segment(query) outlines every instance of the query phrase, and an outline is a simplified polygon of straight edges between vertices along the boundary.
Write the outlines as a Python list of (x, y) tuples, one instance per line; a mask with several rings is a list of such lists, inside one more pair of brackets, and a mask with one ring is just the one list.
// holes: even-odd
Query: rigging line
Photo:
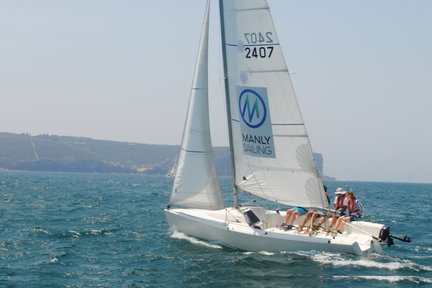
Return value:
[(360, 232), (372, 237), (373, 239), (378, 240), (380, 240), (375, 236), (373, 235), (368, 232), (361, 229), (362, 228), (357, 227), (354, 225), (348, 222), (345, 222), (344, 225), (346, 225), (359, 231)]
[[(261, 184), (262, 183), (265, 181), (257, 179), (256, 173), (250, 168), (255, 167), (262, 167), (262, 165), (251, 165), (250, 159), (252, 158), (250, 157), (246, 157), (250, 173), (247, 173), (251, 176), (248, 180), (248, 178), (246, 178), (246, 183), (247, 183), (250, 178), (254, 179), (255, 186), (256, 185), (257, 185), (263, 196), (258, 196), (254, 194), (242, 189), (241, 191), (245, 193), (251, 194), (257, 197), (259, 197), (266, 200), (267, 202), (272, 201), (269, 199), (274, 199), (274, 197), (268, 197), (267, 194), (263, 188)], [(266, 177), (266, 178), (267, 183), (269, 179), (270, 178)], [(265, 172), (263, 175), (267, 175)]]

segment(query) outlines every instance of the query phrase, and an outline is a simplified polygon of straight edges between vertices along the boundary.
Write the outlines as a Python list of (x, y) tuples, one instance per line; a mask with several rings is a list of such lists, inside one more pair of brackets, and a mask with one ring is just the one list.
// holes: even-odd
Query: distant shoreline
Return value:
[[(17, 134), (5, 132), (0, 132), (0, 169), (23, 171), (93, 172), (102, 173), (139, 173), (153, 175), (166, 175), (171, 171), (180, 151), (180, 145), (163, 145), (97, 140), (91, 138), (50, 135), (46, 134), (33, 136), (27, 133)], [(217, 174), (221, 176), (231, 176), (231, 171), (228, 147), (212, 147), (215, 160)], [(319, 173), (323, 175), (323, 156), (319, 153), (314, 153), (314, 155)], [(335, 179), (331, 177), (327, 179)]]

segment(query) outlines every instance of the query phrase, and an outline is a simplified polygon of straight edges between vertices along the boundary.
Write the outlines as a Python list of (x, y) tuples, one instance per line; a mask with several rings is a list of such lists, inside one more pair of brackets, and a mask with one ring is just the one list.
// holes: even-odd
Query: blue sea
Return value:
[[(385, 249), (386, 255), (360, 256), (309, 251), (293, 253), (248, 252), (232, 249), (169, 231), (163, 210), (169, 199), (173, 179), (168, 177), (125, 174), (96, 174), (21, 172), (1, 171), (0, 179), (0, 287), (345, 287), (432, 287), (432, 184), (377, 183), (365, 182), (328, 182), (329, 190), (334, 191), (337, 187), (352, 188), (367, 210), (365, 219), (390, 225), (394, 235), (410, 235), (413, 243), (401, 243), (395, 239), (395, 246)], [(225, 194), (231, 202), (229, 178), (220, 180)]]

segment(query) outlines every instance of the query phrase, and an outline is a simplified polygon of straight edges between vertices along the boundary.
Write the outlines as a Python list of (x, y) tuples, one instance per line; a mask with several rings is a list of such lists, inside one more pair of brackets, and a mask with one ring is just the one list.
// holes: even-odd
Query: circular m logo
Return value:
[(255, 91), (250, 89), (246, 89), (241, 92), (239, 99), (239, 111), (244, 123), (251, 128), (257, 128), (261, 126), (265, 122), (267, 115), (267, 110), (266, 105), (264, 101), (260, 95)]

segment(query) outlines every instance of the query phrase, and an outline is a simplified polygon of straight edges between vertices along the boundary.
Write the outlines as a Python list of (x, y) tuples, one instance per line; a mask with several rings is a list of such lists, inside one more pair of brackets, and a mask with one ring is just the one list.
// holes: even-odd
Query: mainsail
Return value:
[(173, 189), (170, 201), (170, 205), (192, 208), (210, 209), (214, 210), (223, 208), (223, 202), (217, 178), (213, 155), (210, 133), (208, 99), (208, 43), (209, 21), (209, 0), (206, 9), (198, 56), (188, 109), (181, 147)]
[(236, 1), (220, 0), (221, 26), (224, 57), (225, 88), (227, 96), (228, 121), (234, 176), (234, 186), (236, 190), (246, 192), (278, 203), (296, 206), (324, 208), (328, 206), (321, 181), (317, 172), (310, 143), (298, 105), (289, 74), (272, 20), (268, 5), (265, 0), (242, 0)]

